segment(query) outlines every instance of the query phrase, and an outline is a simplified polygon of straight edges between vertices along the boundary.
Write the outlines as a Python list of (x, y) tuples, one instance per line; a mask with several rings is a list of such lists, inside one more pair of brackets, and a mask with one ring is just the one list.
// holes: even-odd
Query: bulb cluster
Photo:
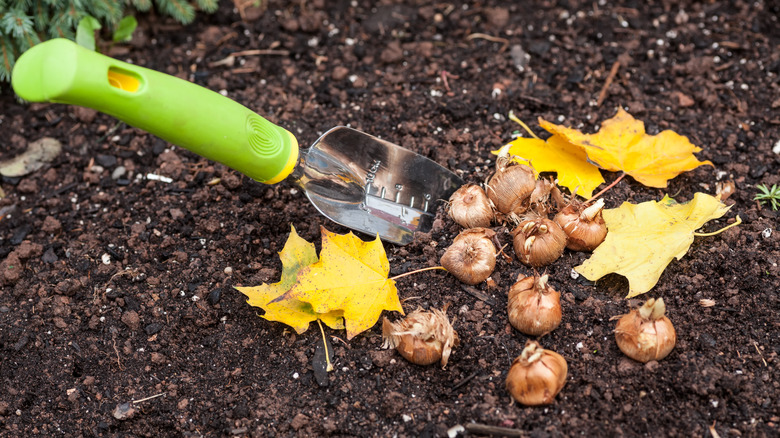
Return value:
[[(606, 238), (607, 230), (602, 214), (605, 202), (601, 199), (591, 205), (579, 202), (573, 198), (567, 203), (552, 180), (542, 178), (538, 180), (531, 164), (522, 164), (521, 160), (508, 154), (508, 148), (504, 147), (499, 152), (495, 171), (486, 184), (485, 189), (475, 184), (467, 184), (458, 189), (449, 199), (447, 214), (457, 223), (465, 228), (486, 228), (497, 221), (516, 225), (512, 232), (514, 250), (519, 260), (528, 266), (539, 267), (553, 263), (562, 255), (565, 248), (575, 251), (592, 251)], [(559, 209), (553, 220), (548, 219), (551, 197), (555, 199)]]
[[(495, 269), (498, 243), (495, 232), (488, 227), (495, 223), (512, 224), (512, 245), (519, 261), (534, 268), (545, 267), (560, 258), (566, 248), (572, 251), (594, 251), (605, 239), (608, 231), (603, 217), (604, 199), (592, 203), (577, 201), (574, 195), (567, 201), (552, 180), (538, 179), (533, 168), (508, 155), (506, 146), (499, 153), (495, 172), (484, 185), (466, 184), (450, 197), (447, 212), (454, 221), (465, 228), (442, 255), (441, 265), (462, 282), (471, 285), (487, 280)], [(506, 377), (506, 389), (516, 401), (529, 406), (550, 404), (565, 385), (568, 369), (567, 362), (559, 353), (542, 348), (538, 342), (528, 341), (520, 355), (514, 360)], [(442, 311), (422, 314), (419, 310), (403, 321), (393, 324), (385, 319), (383, 326), (384, 344), (397, 348), (401, 355), (414, 363), (428, 364), (441, 360), (442, 366), (446, 365), (451, 349), (460, 342)], [(664, 359), (676, 344), (676, 333), (666, 314), (663, 299), (652, 300), (620, 317), (615, 330), (617, 344), (624, 354), (640, 362)], [(507, 312), (510, 325), (527, 336), (542, 336), (556, 329), (562, 322), (560, 294), (548, 284), (548, 274), (527, 276), (521, 273), (508, 291)], [(552, 220), (550, 198), (554, 199), (557, 209)]]

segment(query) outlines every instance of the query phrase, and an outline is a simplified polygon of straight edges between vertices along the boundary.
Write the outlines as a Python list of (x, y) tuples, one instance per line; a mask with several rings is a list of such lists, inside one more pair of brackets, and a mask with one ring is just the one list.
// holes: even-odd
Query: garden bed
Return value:
[[(274, 2), (244, 22), (226, 1), (218, 12), (186, 27), (143, 15), (133, 44), (112, 48), (111, 56), (188, 79), (225, 94), (292, 131), (305, 147), (330, 127), (347, 124), (421, 153), (479, 184), (491, 174), (496, 157), (490, 153), (509, 141), (519, 126), (506, 118), (511, 110), (540, 134), (537, 116), (592, 133), (621, 106), (645, 123), (649, 134), (671, 128), (704, 149), (697, 157), (714, 162), (672, 179), (667, 189), (648, 188), (627, 177), (604, 196), (608, 208), (670, 196), (686, 202), (698, 191), (714, 195), (718, 182), (734, 181), (729, 214), (704, 226), (710, 232), (741, 217), (744, 223), (715, 237), (698, 237), (683, 259), (671, 263), (647, 297), (664, 297), (679, 343), (666, 360), (641, 364), (624, 357), (614, 342), (612, 317), (629, 311), (626, 279), (612, 274), (595, 284), (570, 275), (588, 254), (569, 252), (546, 269), (552, 285), (563, 294), (563, 324), (539, 341), (564, 356), (570, 366), (566, 385), (550, 407), (530, 408), (513, 403), (503, 384), (507, 371), (527, 340), (506, 321), (507, 292), (518, 274), (532, 272), (520, 263), (500, 261), (491, 285), (464, 286), (445, 271), (425, 272), (397, 280), (404, 309), (448, 307), (460, 340), (445, 369), (412, 365), (382, 345), (380, 324), (347, 342), (344, 331), (327, 331), (335, 350), (335, 368), (326, 387), (315, 383), (311, 360), (321, 332), (313, 327), (301, 336), (282, 324), (263, 320), (234, 287), (279, 281), (282, 267), (278, 256), (293, 224), (302, 238), (320, 244), (320, 225), (340, 233), (349, 231), (319, 216), (300, 190), (286, 183), (268, 187), (93, 111), (51, 104), (22, 105), (4, 84), (0, 105), (2, 159), (12, 158), (40, 137), (54, 137), (64, 148), (52, 164), (21, 178), (2, 179), (0, 242), (0, 435), (268, 436), (445, 436), (453, 426), (475, 424), (516, 430), (528, 436), (777, 436), (780, 432), (778, 356), (780, 352), (778, 213), (753, 201), (757, 184), (780, 184), (780, 37), (776, 3), (711, 1), (684, 8), (664, 1), (620, 6), (589, 2), (486, 2), (463, 7), (454, 3)], [(393, 275), (435, 265), (460, 228), (440, 209), (433, 229), (404, 247), (385, 244)], [(498, 240), (509, 243), (508, 229), (497, 226)], [(259, 51), (225, 61), (232, 52)], [(619, 175), (603, 171), (608, 184)], [(714, 300), (714, 307), (702, 307), (701, 299)], [(149, 173), (172, 180), (149, 180)]]

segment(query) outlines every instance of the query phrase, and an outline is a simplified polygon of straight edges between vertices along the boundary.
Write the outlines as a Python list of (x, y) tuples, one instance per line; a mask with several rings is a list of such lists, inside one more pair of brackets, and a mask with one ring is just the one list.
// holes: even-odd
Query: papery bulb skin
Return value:
[(521, 262), (532, 267), (540, 267), (548, 265), (559, 259), (565, 249), (567, 237), (558, 224), (551, 220), (543, 217), (523, 220), (512, 232), (515, 252)]
[(541, 178), (536, 180), (534, 189), (529, 197), (529, 209), (539, 214), (546, 215), (550, 208), (549, 203), (554, 184), (550, 179)]
[(490, 179), (486, 187), (486, 193), (497, 211), (505, 215), (520, 215), (528, 209), (530, 201), (530, 196), (536, 185), (534, 172), (532, 168), (523, 164), (512, 163), (508, 158), (498, 157), (496, 171)]
[(566, 247), (574, 251), (584, 251), (588, 252), (592, 251), (602, 243), (606, 237), (608, 231), (604, 220), (602, 214), (604, 203), (603, 199), (599, 199), (596, 203), (588, 207), (581, 204), (570, 204), (565, 207), (555, 216), (554, 221), (560, 226), (567, 236), (567, 242)]
[(552, 331), (560, 325), (562, 318), (562, 313), (560, 301), (560, 293), (552, 288), (548, 283), (548, 276), (525, 276), (521, 274), (516, 282), (510, 289), (508, 296), (508, 316), (510, 323), (514, 328), (527, 335), (539, 336)]
[(382, 327), (383, 337), (383, 348), (396, 348), (400, 355), (410, 362), (418, 365), (427, 366), (439, 361), (442, 367), (446, 367), (453, 347), (459, 346), (459, 338), (443, 310), (435, 309), (428, 311), (417, 309), (402, 320), (392, 324), (387, 318), (384, 318)]
[(484, 190), (480, 186), (473, 184), (467, 184), (462, 186), (451, 195), (448, 206), (448, 214), (458, 224), (465, 228), (489, 227), (494, 217), (493, 209), (490, 201)]
[(462, 282), (471, 285), (477, 284), (487, 279), (494, 272), (497, 254), (495, 245), (492, 240), (496, 233), (490, 229), (484, 228), (473, 228), (462, 231), (455, 239), (442, 256), (440, 262), (443, 267)]

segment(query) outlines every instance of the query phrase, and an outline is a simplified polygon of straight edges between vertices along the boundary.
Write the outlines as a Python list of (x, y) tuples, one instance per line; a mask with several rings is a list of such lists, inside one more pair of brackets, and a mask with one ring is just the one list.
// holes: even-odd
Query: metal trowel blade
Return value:
[(411, 242), (416, 231), (427, 232), (431, 230), (437, 207), (463, 184), (463, 179), (432, 160), (387, 141), (348, 127), (335, 127), (324, 134), (307, 150), (302, 150), (298, 166), (291, 176), (294, 182), (303, 189), (311, 202), (324, 216), (346, 227), (374, 236), (378, 234), (382, 240), (401, 245)]

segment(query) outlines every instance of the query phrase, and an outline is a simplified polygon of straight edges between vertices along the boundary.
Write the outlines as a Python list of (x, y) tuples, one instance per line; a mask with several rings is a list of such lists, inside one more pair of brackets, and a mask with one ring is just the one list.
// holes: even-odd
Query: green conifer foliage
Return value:
[(153, 7), (162, 15), (171, 17), (184, 25), (193, 22), (197, 10), (209, 13), (216, 11), (219, 0), (0, 0), (0, 82), (9, 81), (15, 61), (21, 53), (43, 40), (59, 37), (74, 39), (77, 24), (85, 15), (90, 15), (98, 19), (108, 31), (112, 31), (123, 17), (136, 11), (147, 12)]

